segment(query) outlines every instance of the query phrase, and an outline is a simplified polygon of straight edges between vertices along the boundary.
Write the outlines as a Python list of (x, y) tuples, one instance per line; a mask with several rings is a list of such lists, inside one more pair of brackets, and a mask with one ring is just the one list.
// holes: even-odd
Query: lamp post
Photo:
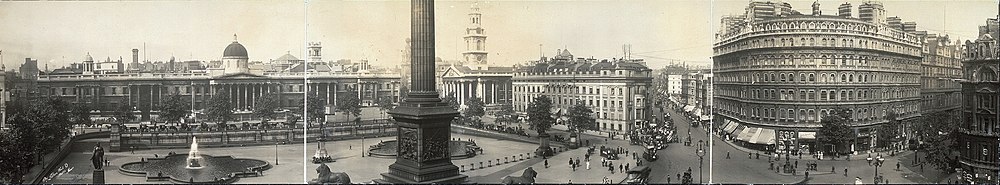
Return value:
[(696, 155), (699, 156), (699, 184), (703, 183), (703, 178), (702, 180), (703, 173), (702, 169), (703, 165), (703, 158), (705, 154), (705, 152), (703, 142), (702, 140), (699, 140), (699, 143), (696, 151)]
[(879, 155), (873, 160), (874, 164), (873, 164), (875, 169), (874, 180), (874, 184), (878, 184), (880, 180), (878, 170), (883, 164), (884, 160), (884, 158), (883, 158)]
[(278, 146), (280, 142), (275, 142), (275, 165), (278, 165)]

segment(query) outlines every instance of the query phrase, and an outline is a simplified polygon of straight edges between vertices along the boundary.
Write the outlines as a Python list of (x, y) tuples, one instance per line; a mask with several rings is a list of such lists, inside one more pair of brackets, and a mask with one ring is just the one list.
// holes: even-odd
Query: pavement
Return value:
[[(712, 183), (768, 183), (791, 184), (798, 183), (821, 184), (845, 184), (854, 182), (855, 177), (860, 177), (864, 183), (872, 183), (875, 176), (876, 167), (867, 163), (868, 154), (852, 155), (849, 161), (844, 158), (818, 160), (809, 155), (804, 155), (801, 159), (794, 155), (789, 161), (792, 165), (797, 162), (801, 164), (796, 168), (797, 174), (786, 174), (768, 170), (770, 163), (767, 156), (761, 152), (741, 147), (725, 140), (717, 135), (712, 134), (713, 147), (709, 147), (711, 155), (706, 155), (710, 168), (708, 169)], [(921, 172), (919, 165), (912, 165), (914, 152), (900, 152), (895, 156), (891, 156), (883, 151), (882, 155), (885, 161), (878, 171), (890, 183), (929, 183), (948, 182), (945, 178), (955, 176), (935, 170), (930, 166), (925, 166), (925, 171)], [(699, 128), (691, 129), (692, 141), (708, 140), (703, 126)], [(691, 126), (684, 116), (672, 116), (680, 131), (684, 131)], [(811, 176), (807, 180), (804, 175), (805, 163), (816, 162), (818, 171), (809, 171)], [(673, 115), (681, 115), (678, 111), (663, 109)], [(783, 165), (785, 161), (776, 161), (775, 166)], [(680, 138), (686, 138), (687, 134), (681, 133)], [(754, 154), (753, 159), (747, 158), (748, 154)], [(900, 169), (895, 169), (896, 163), (900, 163)], [(756, 159), (756, 153), (761, 153), (761, 157)], [(846, 177), (844, 173), (844, 167), (848, 168)], [(726, 159), (727, 153), (731, 158)], [(830, 167), (835, 168), (832, 173)], [(871, 155), (876, 156), (877, 152)]]

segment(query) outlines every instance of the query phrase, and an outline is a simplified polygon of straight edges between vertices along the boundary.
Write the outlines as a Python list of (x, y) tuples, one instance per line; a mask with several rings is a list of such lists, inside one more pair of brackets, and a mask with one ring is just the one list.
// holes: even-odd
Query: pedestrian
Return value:
[(806, 179), (810, 178), (809, 177), (809, 173), (807, 170), (804, 174)]
[(748, 159), (752, 159), (753, 158), (753, 154), (752, 153), (748, 153)]
[(578, 157), (575, 162), (575, 163), (578, 167), (581, 163), (580, 164), (580, 160)]
[(571, 159), (569, 159), (568, 163), (570, 166), (571, 168), (573, 164), (573, 160)]
[(848, 172), (848, 168), (844, 168), (844, 175), (847, 176)]
[(798, 166), (798, 161), (795, 161), (794, 164), (795, 164), (795, 168), (799, 167)]
[(668, 176), (667, 179), (667, 184), (670, 184), (671, 182), (671, 177)]
[(614, 174), (614, 167), (613, 166), (609, 166), (609, 171), (612, 173), (610, 174)]
[(898, 161), (896, 165), (896, 170), (898, 171), (900, 167), (900, 163)]
[(629, 165), (627, 162), (625, 165), (625, 170), (631, 169), (629, 167)]
[(586, 162), (586, 169), (589, 170), (591, 169), (590, 165), (590, 161), (588, 159)]
[(730, 159), (730, 153), (731, 152), (727, 151), (726, 159)]
[(680, 173), (679, 172), (678, 174), (676, 174), (677, 177), (680, 181), (681, 177)]
[(759, 159), (760, 153), (756, 153), (756, 159)]
[(624, 168), (622, 164), (620, 164), (619, 167), (618, 166), (620, 172), (623, 173), (624, 173)]
[(548, 168), (549, 166), (548, 160), (546, 159), (545, 158), (544, 163), (545, 168)]

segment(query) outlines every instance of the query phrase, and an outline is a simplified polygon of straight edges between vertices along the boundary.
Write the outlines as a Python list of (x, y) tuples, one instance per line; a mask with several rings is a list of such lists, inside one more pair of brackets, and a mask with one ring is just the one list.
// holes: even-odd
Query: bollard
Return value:
[(498, 159), (500, 158), (496, 159), (497, 163), (498, 166), (500, 163), (500, 159)]
[(465, 172), (464, 165), (461, 165), (461, 170), (459, 171), (464, 172)]
[(508, 157), (504, 157), (504, 164), (508, 163), (509, 161), (508, 162)]
[(487, 162), (489, 167), (492, 167), (492, 160), (488, 160)]
[(472, 171), (476, 169), (474, 165), (476, 163), (470, 163), (470, 167), (469, 171)]
[(483, 162), (479, 162), (480, 164), (480, 169), (483, 169), (484, 167)]

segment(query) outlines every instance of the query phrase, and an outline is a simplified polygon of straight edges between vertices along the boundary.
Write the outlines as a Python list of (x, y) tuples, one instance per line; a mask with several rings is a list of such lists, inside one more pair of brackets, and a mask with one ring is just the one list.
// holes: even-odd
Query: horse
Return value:
[(332, 172), (330, 168), (325, 164), (320, 164), (320, 166), (316, 168), (317, 173), (320, 174), (318, 178), (310, 180), (307, 184), (351, 184), (351, 180), (347, 174), (343, 172), (336, 173)]
[(529, 167), (523, 171), (522, 176), (507, 176), (501, 179), (501, 183), (504, 184), (533, 184), (535, 183), (535, 179), (538, 173), (531, 168), (533, 167)]

